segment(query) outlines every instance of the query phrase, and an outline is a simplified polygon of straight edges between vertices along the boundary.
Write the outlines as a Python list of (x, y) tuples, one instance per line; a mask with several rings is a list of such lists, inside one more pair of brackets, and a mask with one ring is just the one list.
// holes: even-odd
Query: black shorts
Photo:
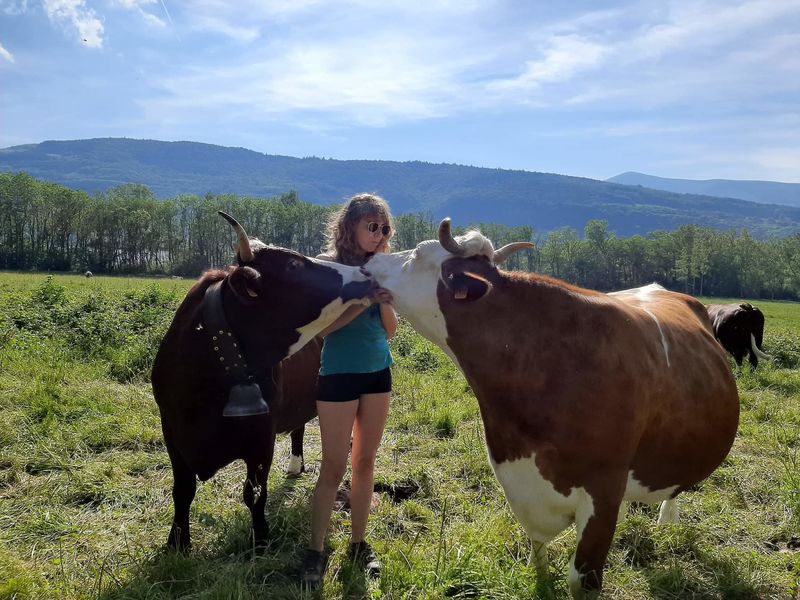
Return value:
[(330, 402), (343, 402), (357, 400), (362, 394), (375, 394), (391, 392), (392, 386), (391, 369), (388, 367), (380, 371), (368, 373), (353, 373), (322, 375), (318, 376), (318, 400)]

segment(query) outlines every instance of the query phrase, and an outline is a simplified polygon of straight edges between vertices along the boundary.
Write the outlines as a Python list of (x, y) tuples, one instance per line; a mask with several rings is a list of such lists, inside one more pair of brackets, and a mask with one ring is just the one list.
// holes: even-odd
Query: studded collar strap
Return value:
[(235, 384), (253, 381), (253, 376), (249, 369), (244, 357), (244, 353), (239, 342), (234, 334), (225, 317), (222, 299), (222, 285), (225, 280), (221, 280), (208, 287), (205, 293), (203, 313), (203, 319), (210, 338), (216, 361), (229, 379)]

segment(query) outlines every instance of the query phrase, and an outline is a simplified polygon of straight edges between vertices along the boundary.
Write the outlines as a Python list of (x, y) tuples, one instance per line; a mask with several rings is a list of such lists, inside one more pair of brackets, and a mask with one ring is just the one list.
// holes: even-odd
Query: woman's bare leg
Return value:
[(317, 402), (322, 445), (322, 463), (312, 502), (311, 550), (323, 551), (325, 537), (330, 520), (336, 493), (346, 470), (352, 430), (359, 404), (358, 400), (344, 402)]
[(391, 392), (376, 394), (366, 394), (361, 396), (355, 420), (353, 431), (352, 464), (352, 482), (350, 494), (352, 533), (352, 542), (361, 542), (364, 538), (374, 486), (374, 470), (376, 455), (383, 433), (389, 409)]

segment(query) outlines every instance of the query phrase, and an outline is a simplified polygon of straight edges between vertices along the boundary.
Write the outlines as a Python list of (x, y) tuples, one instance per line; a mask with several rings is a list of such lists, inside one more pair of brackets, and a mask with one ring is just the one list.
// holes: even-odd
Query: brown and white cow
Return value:
[(601, 588), (603, 571), (622, 501), (664, 502), (660, 520), (675, 516), (675, 495), (707, 477), (726, 458), (738, 426), (739, 404), (735, 382), (723, 350), (714, 339), (705, 307), (693, 298), (652, 285), (611, 295), (583, 289), (546, 276), (498, 270), (497, 266), (512, 252), (532, 244), (512, 244), (494, 252), (491, 242), (476, 231), (453, 240), (447, 219), (440, 224), (439, 241), (424, 241), (413, 250), (374, 257), (365, 265), (379, 285), (392, 291), (396, 308), (423, 335), (441, 347), (461, 367), (479, 402), (490, 462), (513, 511), (533, 542), (532, 558), (542, 576), (547, 570), (546, 544), (574, 521), (577, 531), (577, 548), (570, 567), (569, 585), (574, 598), (594, 597)]
[[(251, 512), (255, 543), (260, 548), (266, 543), (268, 529), (264, 513), (267, 496), (267, 476), (272, 461), (276, 431), (294, 429), (314, 415), (308, 413), (308, 401), (302, 406), (289, 403), (306, 390), (295, 388), (291, 394), (281, 394), (281, 361), (298, 351), (353, 304), (370, 302), (372, 282), (361, 269), (308, 258), (290, 250), (268, 246), (256, 239), (249, 239), (239, 224), (224, 213), (239, 235), (238, 265), (226, 271), (207, 272), (189, 292), (178, 309), (156, 355), (152, 372), (153, 393), (160, 411), (163, 432), (173, 471), (173, 497), (175, 513), (168, 541), (170, 547), (183, 548), (190, 546), (189, 509), (196, 490), (196, 479), (208, 480), (217, 470), (240, 458), (248, 466), (243, 498)], [(285, 364), (291, 380), (293, 370), (308, 372), (306, 363), (320, 360), (318, 346), (303, 353), (309, 358)], [(232, 377), (236, 373), (244, 373), (249, 378), (244, 383)], [(225, 327), (211, 327), (220, 320), (219, 313), (224, 317)], [(209, 302), (217, 303), (218, 311), (209, 312)], [(223, 416), (233, 406), (232, 412), (248, 416)], [(262, 398), (266, 399), (270, 412), (264, 412)]]

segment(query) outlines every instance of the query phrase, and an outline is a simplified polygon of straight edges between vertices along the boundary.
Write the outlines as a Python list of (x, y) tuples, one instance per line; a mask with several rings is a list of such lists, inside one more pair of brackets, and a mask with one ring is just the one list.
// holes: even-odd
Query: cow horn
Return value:
[(508, 257), (514, 253), (524, 249), (532, 248), (536, 245), (530, 242), (514, 242), (504, 246), (494, 252), (493, 259), (494, 264), (502, 264)]
[(751, 348), (755, 355), (764, 360), (768, 360), (772, 358), (771, 356), (763, 352), (757, 345), (754, 335), (751, 332), (750, 336), (751, 340)]
[(455, 240), (452, 235), (451, 228), (451, 220), (449, 217), (442, 220), (439, 227), (439, 240), (444, 249), (453, 254), (458, 255), (463, 255), (465, 251)]
[(255, 258), (247, 235), (244, 229), (233, 217), (222, 211), (217, 212), (230, 223), (237, 234), (239, 241), (239, 246), (238, 250), (239, 258), (242, 262), (250, 262)]

